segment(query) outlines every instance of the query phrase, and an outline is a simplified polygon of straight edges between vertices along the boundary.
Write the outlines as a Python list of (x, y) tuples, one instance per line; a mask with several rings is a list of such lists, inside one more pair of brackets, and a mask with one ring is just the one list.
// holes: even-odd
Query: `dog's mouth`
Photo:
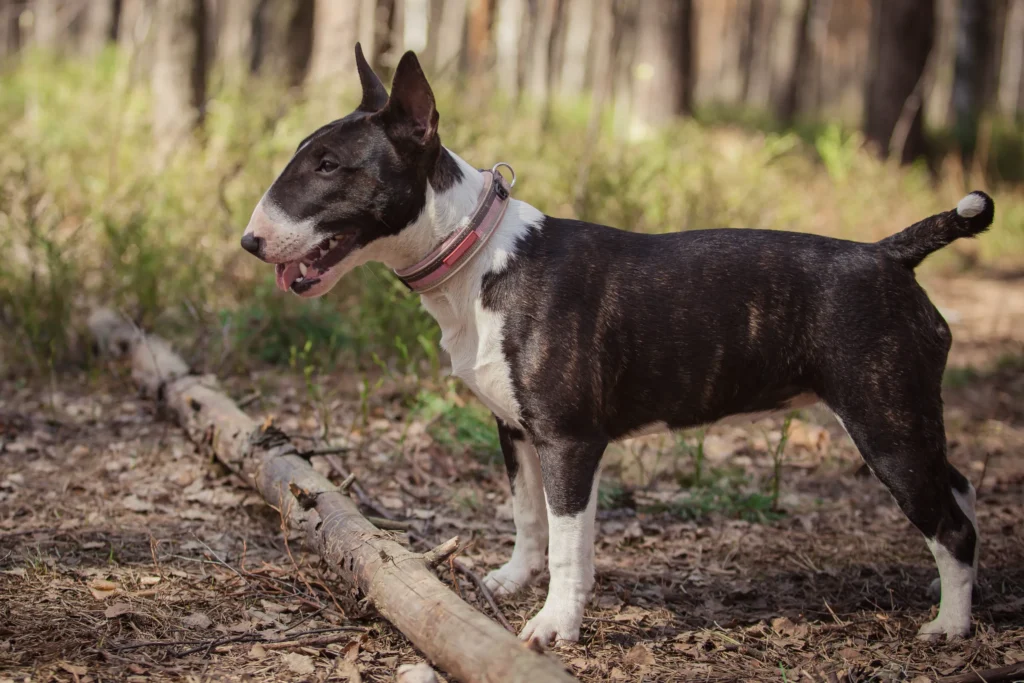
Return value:
[(326, 277), (332, 269), (354, 250), (356, 243), (356, 232), (349, 232), (339, 235), (331, 236), (298, 260), (276, 264), (276, 282), (279, 289), (301, 295), (308, 293)]

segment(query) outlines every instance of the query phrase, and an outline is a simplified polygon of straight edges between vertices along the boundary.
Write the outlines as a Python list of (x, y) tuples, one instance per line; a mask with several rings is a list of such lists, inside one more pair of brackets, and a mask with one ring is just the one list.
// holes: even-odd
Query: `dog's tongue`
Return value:
[(290, 263), (276, 265), (276, 282), (278, 287), (283, 291), (289, 291), (293, 283), (301, 277), (301, 273), (299, 267), (299, 262), (288, 262)]

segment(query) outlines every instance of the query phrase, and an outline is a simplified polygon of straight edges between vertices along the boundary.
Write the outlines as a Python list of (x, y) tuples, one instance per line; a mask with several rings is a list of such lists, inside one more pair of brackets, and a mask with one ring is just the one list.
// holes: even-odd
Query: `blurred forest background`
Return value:
[(216, 371), (258, 362), (298, 364), (300, 357), (326, 362), (345, 356), (360, 370), (376, 366), (414, 372), (439, 366), (436, 327), (384, 268), (362, 268), (323, 301), (301, 302), (273, 291), (271, 272), (240, 251), (236, 244), (253, 206), (305, 134), (352, 109), (356, 101), (353, 44), (358, 40), (385, 81), (403, 51), (416, 49), (438, 94), (443, 142), (478, 167), (508, 160), (519, 172), (518, 196), (545, 211), (647, 232), (727, 226), (809, 231), (871, 241), (954, 204), (968, 186), (989, 189), (997, 198), (997, 223), (986, 238), (945, 251), (927, 267), (949, 270), (1020, 267), (1024, 252), (1024, 0), (0, 0), (0, 246), (7, 256), (0, 262), (0, 367), (13, 374), (44, 374), (88, 360), (81, 324), (90, 306), (111, 302), (146, 327), (188, 339), (193, 363)]

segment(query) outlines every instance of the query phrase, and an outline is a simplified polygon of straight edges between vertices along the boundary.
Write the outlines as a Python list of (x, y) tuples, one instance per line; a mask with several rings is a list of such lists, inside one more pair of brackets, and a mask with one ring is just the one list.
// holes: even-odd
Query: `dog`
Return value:
[(439, 324), (455, 373), (494, 414), (511, 487), (516, 537), (510, 560), (484, 579), (495, 595), (508, 595), (527, 585), (547, 564), (551, 580), (545, 603), (519, 635), (540, 645), (578, 640), (585, 605), (594, 583), (595, 520), (599, 467), (608, 443), (655, 429), (683, 429), (734, 416), (822, 403), (835, 413), (870, 468), (924, 536), (937, 564), (941, 597), (938, 616), (920, 628), (919, 638), (968, 636), (979, 545), (974, 488), (947, 460), (941, 385), (952, 333), (915, 278), (914, 269), (932, 252), (988, 229), (994, 216), (993, 200), (981, 191), (969, 194), (952, 210), (930, 217), (874, 244), (780, 231), (715, 229), (652, 235), (548, 216), (509, 195), (515, 180), (504, 163), (481, 172), (441, 145), (434, 94), (413, 52), (405, 53), (396, 68), (390, 95), (355, 46), (363, 98), (355, 111), (308, 136), (257, 205), (241, 241), (243, 248), (276, 267), (277, 286), (306, 298), (325, 295), (348, 270), (372, 260), (391, 267)]

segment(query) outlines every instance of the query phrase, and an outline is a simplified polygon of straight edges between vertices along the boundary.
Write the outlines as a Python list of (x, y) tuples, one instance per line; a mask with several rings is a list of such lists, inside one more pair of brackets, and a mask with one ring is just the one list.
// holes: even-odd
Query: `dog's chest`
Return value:
[(454, 301), (450, 298), (440, 301), (424, 301), (425, 306), (438, 322), (442, 331), (441, 345), (451, 356), (452, 374), (460, 378), (489, 409), (501, 420), (513, 426), (520, 426), (520, 406), (513, 389), (511, 368), (503, 351), (504, 317), (501, 313), (484, 308), (478, 295)]

